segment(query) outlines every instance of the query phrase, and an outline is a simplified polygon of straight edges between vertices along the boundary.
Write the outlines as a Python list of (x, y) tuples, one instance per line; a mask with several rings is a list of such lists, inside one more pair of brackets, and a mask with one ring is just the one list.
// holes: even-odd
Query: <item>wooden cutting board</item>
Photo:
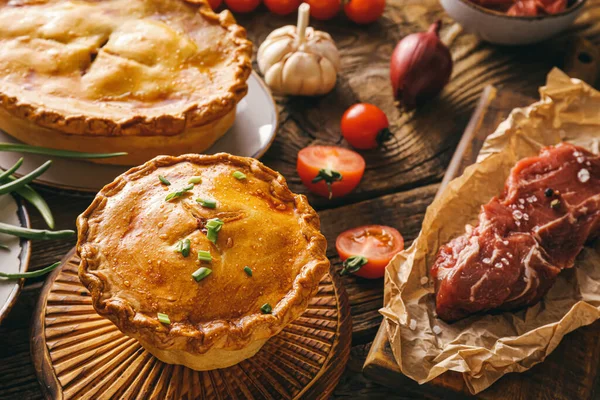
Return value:
[(324, 399), (330, 396), (341, 376), (350, 352), (351, 322), (347, 295), (337, 275), (328, 274), (320, 281), (318, 293), (311, 300), (305, 313), (274, 337), (253, 357), (229, 368), (200, 372), (178, 365), (165, 364), (146, 352), (135, 339), (125, 336), (109, 321), (99, 316), (93, 309), (90, 294), (79, 281), (77, 274), (79, 259), (73, 250), (62, 260), (62, 265), (49, 276), (42, 291), (34, 317), (31, 342), (31, 349), (35, 370), (46, 398), (51, 399), (220, 399)]
[[(595, 382), (599, 374), (600, 346), (600, 320), (593, 324), (579, 329), (567, 335), (551, 355), (542, 363), (535, 366), (527, 372), (507, 374), (488, 389), (478, 394), (479, 399), (495, 399), (528, 400), (532, 399), (579, 400), (596, 398), (600, 393), (595, 393)], [(441, 184), (438, 193), (453, 179), (462, 174), (465, 168), (474, 162), (484, 140), (509, 114), (512, 109), (534, 103), (534, 99), (512, 92), (488, 86), (484, 91)], [(419, 393), (421, 397), (425, 389), (402, 374), (393, 357), (387, 336), (382, 324), (373, 343), (364, 367), (364, 374), (369, 378), (386, 386), (399, 389), (404, 394)], [(460, 373), (448, 372), (424, 386), (433, 398), (464, 398), (470, 395)]]

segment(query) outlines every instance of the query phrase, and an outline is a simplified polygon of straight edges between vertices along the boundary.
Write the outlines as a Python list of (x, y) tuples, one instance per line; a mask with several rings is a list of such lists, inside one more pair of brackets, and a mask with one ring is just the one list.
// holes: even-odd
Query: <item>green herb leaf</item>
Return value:
[(245, 266), (244, 269), (244, 271), (248, 276), (252, 277), (253, 273), (252, 269), (248, 266)]
[(12, 192), (22, 187), (31, 182), (39, 176), (43, 174), (51, 166), (52, 162), (49, 160), (35, 170), (24, 176), (8, 183), (4, 184), (0, 186), (0, 195)]
[(343, 268), (340, 272), (340, 275), (346, 275), (357, 272), (359, 269), (368, 263), (368, 260), (365, 256), (355, 255), (350, 257), (343, 262)]
[(161, 183), (167, 186), (170, 186), (171, 184), (171, 182), (162, 175), (159, 175), (158, 177)]
[(247, 179), (247, 177), (243, 172), (239, 171), (236, 171), (232, 173), (232, 176), (238, 180), (243, 180)]
[[(40, 213), (44, 219), (47, 225), (52, 229), (54, 229), (55, 225), (54, 219), (51, 210), (46, 202), (41, 195), (38, 194), (33, 188), (28, 185), (26, 185), (14, 190), (17, 194), (26, 200), (36, 208)], [(13, 177), (10, 177), (7, 179), (13, 181), (17, 179)]]
[(199, 252), (198, 250), (198, 260), (205, 262), (212, 262), (212, 257), (209, 251), (200, 250)]
[(176, 248), (176, 252), (182, 253), (183, 257), (188, 257), (190, 253), (191, 245), (190, 239), (186, 239), (179, 241)]
[(312, 181), (313, 183), (317, 183), (321, 181), (325, 182), (328, 188), (329, 194), (330, 201), (332, 197), (332, 191), (331, 186), (334, 182), (343, 180), (343, 176), (340, 172), (330, 169), (320, 169), (316, 177)]
[(163, 324), (170, 325), (171, 323), (171, 322), (168, 315), (163, 313), (157, 313), (157, 315), (159, 322)]
[(188, 186), (187, 186), (180, 190), (175, 192), (173, 192), (167, 195), (165, 199), (166, 201), (170, 201), (176, 198), (178, 198), (182, 196), (194, 188), (194, 185), (192, 184)]
[(42, 276), (50, 272), (56, 268), (62, 263), (58, 262), (42, 269), (35, 271), (20, 273), (8, 273), (0, 272), (0, 277), (11, 280), (14, 279), (28, 278), (32, 278)]
[(213, 209), (216, 208), (217, 204), (216, 200), (210, 199), (202, 199), (198, 198), (200, 199), (195, 200), (199, 203), (204, 207)]
[(192, 277), (198, 282), (202, 280), (208, 276), (212, 273), (211, 269), (205, 267), (201, 267), (193, 273), (192, 272)]
[(109, 158), (123, 156), (129, 154), (125, 152), (107, 153), (86, 153), (73, 151), (59, 150), (22, 144), (10, 143), (0, 143), (0, 151), (7, 151), (54, 156), (66, 158), (73, 158), (96, 159)]
[(193, 176), (195, 177), (190, 178), (188, 182), (189, 183), (194, 184), (198, 184), (202, 183), (202, 178), (198, 176)]
[(15, 226), (0, 222), (0, 233), (2, 233), (27, 239), (38, 239), (42, 240), (59, 239), (63, 239), (72, 237), (76, 233), (71, 230), (53, 231), (32, 229)]
[(263, 314), (271, 314), (272, 312), (272, 306), (268, 303), (266, 303), (260, 308)]
[(0, 174), (0, 181), (2, 181), (6, 179), (19, 169), (22, 164), (24, 159), (20, 158), (14, 165), (7, 170)]
[(556, 199), (555, 199), (551, 201), (550, 206), (553, 209), (559, 209), (561, 204), (560, 200)]
[(224, 223), (223, 221), (218, 218), (214, 218), (207, 221), (206, 225), (207, 231), (207, 238), (212, 242), (216, 244), (218, 237), (218, 233), (221, 229)]
[(0, 249), (8, 251), (10, 251), (10, 247), (4, 244), (1, 244), (0, 242)]

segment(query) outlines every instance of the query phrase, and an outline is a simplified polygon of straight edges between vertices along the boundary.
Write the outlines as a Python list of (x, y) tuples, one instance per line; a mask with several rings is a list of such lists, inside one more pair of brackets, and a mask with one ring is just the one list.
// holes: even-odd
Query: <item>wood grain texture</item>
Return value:
[(121, 333), (112, 322), (98, 315), (93, 308), (89, 293), (80, 283), (77, 273), (79, 261), (73, 250), (65, 258), (61, 267), (51, 274), (44, 286), (34, 318), (32, 337), (32, 355), (35, 369), (47, 399), (110, 399), (114, 398), (141, 399), (173, 399), (177, 398), (200, 399), (218, 399), (241, 398), (266, 399), (327, 398), (333, 391), (342, 373), (350, 351), (351, 327), (347, 296), (337, 276), (326, 275), (321, 282), (317, 294), (311, 299), (307, 310), (280, 333), (269, 340), (257, 355), (229, 368), (199, 372), (181, 366), (165, 364), (146, 352), (136, 340)]
[[(557, 348), (544, 362), (521, 374), (514, 373), (506, 375), (488, 389), (477, 395), (480, 399), (512, 399), (551, 398), (556, 400), (585, 399), (592, 399), (596, 393), (595, 388), (598, 371), (598, 360), (600, 356), (600, 343), (597, 339), (600, 332), (600, 322), (581, 328), (566, 336)], [(524, 106), (532, 103), (534, 99), (505, 90), (500, 90), (490, 87), (484, 91), (478, 107), (471, 120), (443, 181), (440, 190), (453, 178), (461, 174), (467, 166), (473, 163), (486, 136), (493, 131), (500, 121), (504, 120), (513, 108)], [(393, 356), (383, 325), (378, 332), (365, 363), (364, 370), (366, 376), (387, 386), (398, 388), (414, 393), (425, 392), (432, 396), (455, 397), (459, 398), (470, 395), (461, 374), (452, 372), (446, 373), (424, 386), (420, 386), (402, 374)]]
[[(589, 0), (583, 15), (569, 31), (560, 37), (538, 45), (519, 48), (496, 47), (479, 41), (473, 36), (462, 32), (443, 11), (437, 0), (388, 0), (385, 15), (379, 22), (365, 27), (352, 24), (341, 16), (329, 22), (314, 21), (315, 27), (332, 33), (342, 53), (342, 69), (337, 88), (329, 95), (314, 99), (277, 97), (277, 102), (281, 124), (275, 143), (262, 159), (267, 165), (284, 173), (293, 191), (307, 193), (295, 173), (296, 152), (308, 144), (335, 144), (339, 139), (339, 120), (346, 107), (357, 102), (372, 102), (387, 112), (395, 138), (387, 151), (377, 150), (363, 153), (368, 163), (368, 169), (360, 188), (349, 197), (331, 202), (309, 195), (310, 202), (320, 211), (329, 244), (329, 254), (336, 269), (340, 266), (333, 247), (335, 235), (347, 227), (366, 222), (385, 222), (400, 229), (406, 239), (413, 239), (418, 232), (425, 208), (432, 199), (483, 89), (488, 85), (515, 90), (534, 98), (547, 73), (555, 65), (564, 67), (564, 52), (569, 33), (578, 33), (596, 45), (600, 44), (600, 0)], [(415, 112), (403, 114), (393, 104), (388, 76), (389, 72), (388, 58), (397, 40), (410, 33), (424, 30), (431, 22), (441, 17), (444, 23), (442, 37), (450, 45), (455, 65), (452, 81), (439, 98)], [(387, 389), (362, 376), (359, 367), (367, 354), (363, 350), (373, 338), (381, 320), (377, 310), (382, 304), (383, 282), (348, 277), (343, 280), (349, 294), (353, 324), (353, 341), (358, 351), (352, 353), (350, 365), (333, 398), (442, 398), (443, 394), (431, 394), (428, 387), (417, 387), (415, 392), (407, 392), (403, 388)], [(9, 378), (0, 380), (0, 399), (40, 399), (41, 395), (29, 355), (29, 326), (43, 277), (27, 281), (19, 300), (0, 326), (0, 374)], [(54, 212), (59, 229), (73, 229), (76, 217), (92, 200), (88, 197), (42, 191)], [(295, 16), (279, 17), (261, 10), (238, 19), (257, 46), (273, 28), (295, 23)], [(59, 260), (74, 246), (74, 240), (33, 242), (30, 268), (34, 270)], [(30, 207), (33, 227), (44, 228), (43, 219)]]

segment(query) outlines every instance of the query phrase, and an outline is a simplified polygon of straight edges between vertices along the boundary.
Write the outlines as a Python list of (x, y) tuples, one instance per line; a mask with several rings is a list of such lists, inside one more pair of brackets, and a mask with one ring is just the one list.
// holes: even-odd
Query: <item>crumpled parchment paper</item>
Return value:
[(476, 224), (480, 206), (501, 192), (510, 170), (518, 160), (538, 154), (541, 147), (568, 141), (598, 153), (600, 145), (600, 93), (579, 80), (571, 79), (556, 68), (548, 74), (547, 86), (540, 88), (541, 100), (526, 108), (516, 109), (486, 140), (477, 162), (449, 184), (427, 210), (421, 233), (410, 248), (396, 256), (386, 271), (384, 305), (381, 309), (395, 359), (404, 374), (422, 384), (449, 370), (462, 373), (469, 390), (474, 394), (486, 389), (506, 373), (522, 372), (543, 361), (556, 347), (565, 334), (600, 319), (600, 241), (584, 249), (577, 259), (575, 267), (560, 274), (556, 283), (541, 302), (524, 310), (493, 315), (475, 316), (450, 324), (436, 318), (434, 288), (428, 273), (440, 245), (465, 232), (465, 224)]

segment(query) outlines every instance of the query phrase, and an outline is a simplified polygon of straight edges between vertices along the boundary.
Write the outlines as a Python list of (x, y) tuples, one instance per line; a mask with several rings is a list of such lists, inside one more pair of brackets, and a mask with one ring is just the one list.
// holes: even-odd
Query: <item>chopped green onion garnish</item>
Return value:
[(206, 262), (212, 262), (212, 257), (209, 251), (205, 251), (202, 250), (198, 251), (198, 260)]
[(233, 177), (239, 180), (243, 180), (247, 178), (245, 174), (243, 172), (239, 171), (236, 171), (232, 173), (232, 175)]
[(350, 257), (343, 262), (343, 268), (340, 272), (340, 275), (347, 275), (350, 273), (355, 273), (361, 268), (368, 263), (368, 260), (365, 256), (355, 255)]
[(71, 230), (53, 231), (32, 229), (24, 228), (0, 222), (0, 233), (4, 233), (10, 235), (33, 240), (39, 239), (43, 240), (56, 239), (63, 239), (72, 237), (76, 233)]
[(116, 157), (128, 155), (126, 152), (108, 153), (86, 153), (74, 151), (60, 150), (22, 144), (8, 143), (0, 143), (0, 151), (9, 151), (33, 154), (37, 154), (62, 157), (67, 158), (79, 158), (96, 159)]
[(204, 207), (208, 208), (212, 208), (212, 209), (216, 208), (217, 203), (216, 200), (210, 199), (202, 199), (198, 198), (200, 199), (195, 200), (199, 203)]
[(11, 279), (32, 278), (42, 276), (53, 270), (61, 264), (59, 261), (55, 263), (42, 269), (35, 271), (20, 273), (8, 273), (0, 272), (0, 278)]
[(207, 238), (212, 242), (216, 244), (218, 237), (218, 233), (221, 229), (224, 223), (223, 221), (218, 218), (214, 218), (207, 221), (206, 225), (207, 231)]
[(159, 175), (159, 177), (158, 177), (161, 183), (167, 186), (170, 186), (171, 184), (172, 183), (163, 176), (164, 175)]
[(182, 196), (187, 192), (193, 189), (194, 188), (194, 184), (192, 184), (190, 185), (185, 187), (179, 191), (168, 194), (165, 199), (166, 201), (170, 201), (176, 198), (178, 198)]
[(271, 314), (272, 312), (272, 306), (268, 303), (266, 303), (260, 308), (263, 314)]
[(176, 252), (177, 252), (181, 253), (184, 257), (188, 257), (190, 253), (190, 249), (191, 245), (190, 239), (185, 238), (183, 241), (179, 241), (176, 248)]
[(190, 178), (188, 182), (188, 183), (195, 184), (200, 184), (202, 182), (202, 178), (198, 176), (193, 176), (195, 177)]
[(244, 269), (244, 271), (248, 276), (252, 277), (253, 273), (252, 269), (248, 266), (245, 266)]
[(171, 323), (171, 322), (168, 315), (163, 313), (157, 313), (158, 318), (159, 322), (163, 323), (164, 324), (170, 325)]
[(192, 272), (192, 277), (198, 282), (202, 280), (208, 276), (212, 273), (211, 269), (205, 267), (201, 267), (193, 273)]

